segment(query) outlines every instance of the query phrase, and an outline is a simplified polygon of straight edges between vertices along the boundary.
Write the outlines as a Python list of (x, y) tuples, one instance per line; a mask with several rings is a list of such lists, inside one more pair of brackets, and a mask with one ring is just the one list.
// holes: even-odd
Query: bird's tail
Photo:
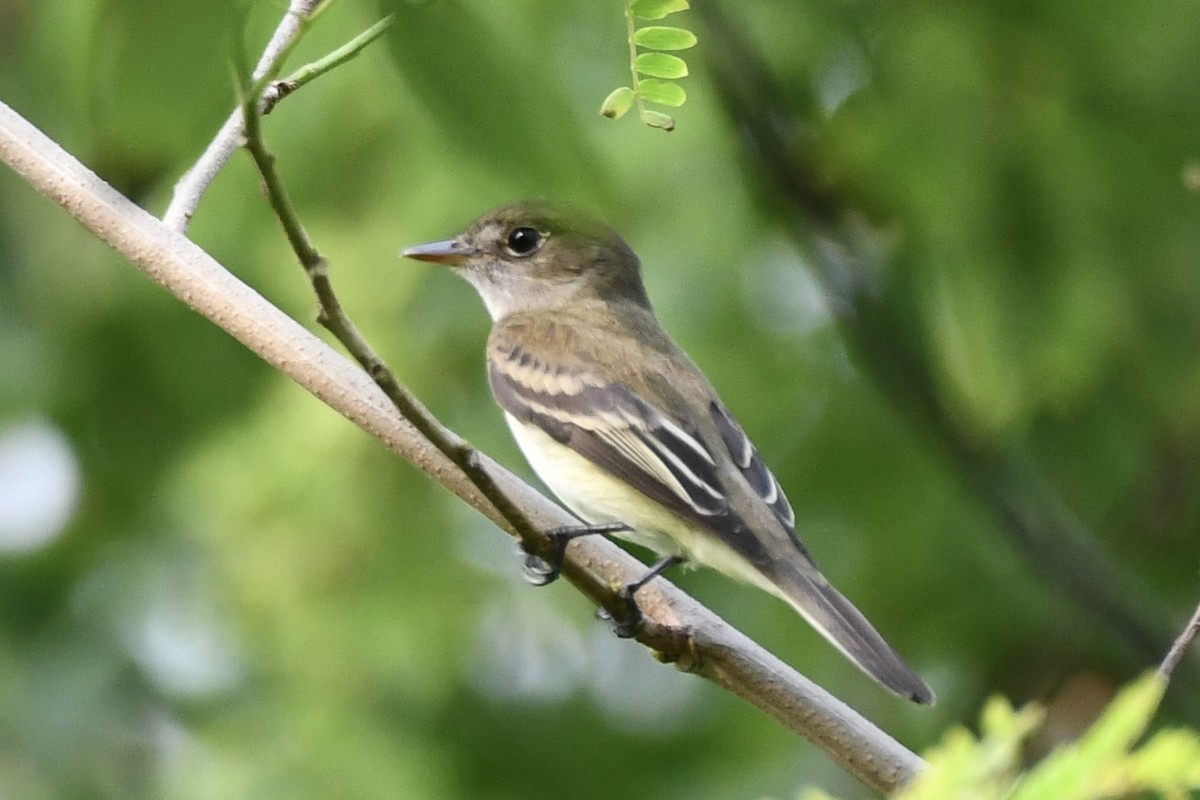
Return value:
[(925, 682), (909, 667), (856, 608), (815, 570), (789, 567), (775, 570), (770, 577), (780, 595), (832, 644), (861, 669), (886, 688), (907, 699), (920, 704), (933, 705), (935, 695)]

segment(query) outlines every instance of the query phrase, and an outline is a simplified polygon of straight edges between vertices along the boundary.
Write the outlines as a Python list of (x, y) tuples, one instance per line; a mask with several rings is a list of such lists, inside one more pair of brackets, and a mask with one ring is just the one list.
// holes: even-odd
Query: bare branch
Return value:
[[(233, 111), (195, 165), (177, 182), (172, 199), (163, 217), (163, 222), (170, 228), (179, 232), (185, 232), (202, 197), (221, 169), (240, 145), (244, 134), (242, 113), (239, 107)], [(298, 38), (303, 31), (306, 21), (316, 12), (321, 0), (291, 0), (282, 20), (269, 41), (253, 72), (256, 80), (265, 75)], [(261, 102), (268, 103), (266, 95), (280, 92), (274, 87), (268, 87)], [(272, 105), (279, 100), (278, 96), (269, 101)]]
[[(0, 157), (30, 184), (63, 207), (84, 226), (131, 261), (148, 276), (330, 406), (461, 497), (507, 531), (510, 526), (463, 472), (416, 431), (365, 373), (235, 277), (180, 232), (172, 230), (113, 189), (4, 104), (0, 103)], [(867, 785), (883, 793), (899, 787), (923, 767), (923, 761), (831, 695), (803, 677), (668, 582), (660, 578), (638, 595), (647, 624), (638, 632), (638, 640), (681, 669), (699, 674), (739, 695), (817, 745)], [(616, 546), (595, 536), (571, 543), (563, 575), (594, 601), (641, 574), (643, 566)], [(481, 470), (541, 529), (571, 524), (572, 517), (482, 454), (478, 455)]]
[[(301, 87), (353, 58), (380, 36), (393, 23), (390, 15), (372, 26), (341, 47), (321, 58), (300, 68), (282, 80), (270, 80), (289, 50), (303, 32), (306, 26), (324, 6), (313, 0), (294, 0), (276, 32), (270, 41), (246, 84), (254, 83), (255, 88), (252, 93), (258, 112), (264, 115), (270, 113), (279, 102)], [(184, 233), (204, 193), (233, 153), (244, 142), (246, 116), (240, 104), (225, 122), (199, 160), (176, 184), (172, 201), (162, 219), (167, 226)]]
[[(333, 288), (327, 263), (307, 234), (278, 170), (275, 157), (268, 149), (262, 131), (260, 112), (251, 89), (243, 100), (245, 145), (261, 175), (266, 195), (298, 260), (312, 284), (319, 308), (318, 322), (333, 334), (368, 373), (401, 413), (431, 445), (453, 462), (487, 499), (513, 530), (528, 552), (547, 555), (552, 545), (548, 537), (533, 525), (520, 507), (494, 483), (474, 448), (444, 427), (396, 377), (362, 335), (342, 307)], [(624, 599), (614, 590), (596, 600), (618, 620), (627, 612)], [(260, 80), (271, 80), (269, 73)], [(250, 76), (243, 76), (250, 83)]]
[(1173, 672), (1180, 662), (1196, 637), (1200, 632), (1200, 605), (1198, 605), (1187, 625), (1175, 640), (1166, 656), (1157, 669), (1158, 674), (1168, 681)]

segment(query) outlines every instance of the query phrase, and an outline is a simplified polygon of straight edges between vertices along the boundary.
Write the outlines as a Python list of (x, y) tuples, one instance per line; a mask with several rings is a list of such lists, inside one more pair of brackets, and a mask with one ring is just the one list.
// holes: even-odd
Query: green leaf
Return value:
[(697, 42), (697, 37), (691, 32), (681, 28), (665, 26), (650, 26), (635, 30), (634, 41), (637, 45), (648, 49), (659, 50), (679, 50), (693, 47)]
[(1021, 751), (1028, 736), (1045, 722), (1044, 712), (1035, 705), (1016, 711), (1004, 700), (994, 698), (987, 703), (982, 715), (981, 736), (977, 739), (962, 727), (947, 731), (940, 743), (925, 753), (929, 767), (893, 796), (891, 800), (938, 800), (962, 797), (1016, 800), (1088, 800), (1092, 798), (1140, 796), (1152, 791), (1163, 797), (1192, 797), (1200, 786), (1200, 738), (1194, 730), (1162, 730), (1136, 751), (1129, 750), (1142, 737), (1157, 708), (1167, 684), (1153, 672), (1120, 691), (1101, 716), (1083, 736), (1071, 743), (1061, 745), (1024, 775), (1020, 773)]
[(1154, 714), (1166, 689), (1166, 681), (1155, 672), (1148, 672), (1135, 682), (1122, 689), (1097, 721), (1076, 745), (1083, 757), (1093, 763), (1113, 758), (1129, 749), (1142, 735)]
[(1120, 691), (1101, 716), (1081, 738), (1071, 744), (1058, 748), (1031, 771), (1011, 795), (1012, 800), (1039, 800), (1043, 798), (1087, 798), (1101, 795), (1100, 786), (1106, 773), (1120, 763), (1136, 740), (1141, 736), (1158, 706), (1166, 686), (1166, 681), (1152, 671)]
[(622, 86), (612, 91), (604, 100), (600, 111), (601, 115), (610, 119), (619, 119), (627, 113), (632, 106), (636, 97), (635, 93), (631, 88)]
[(644, 109), (640, 112), (641, 121), (648, 126), (661, 129), (669, 132), (675, 129), (675, 120), (670, 116), (666, 114), (652, 110)]
[(673, 107), (681, 106), (686, 101), (686, 92), (679, 86), (673, 82), (650, 79), (638, 82), (638, 93), (645, 101)]
[(637, 56), (635, 65), (638, 72), (658, 78), (664, 78), (673, 79), (685, 77), (689, 74), (686, 62), (679, 57), (659, 52), (647, 52)]
[(937, 800), (962, 797), (993, 798), (1006, 797), (1017, 773), (1022, 743), (1044, 720), (1044, 713), (1034, 705), (1016, 711), (1003, 699), (993, 698), (986, 704), (982, 716), (982, 735), (978, 740), (963, 728), (951, 728), (939, 743), (924, 754), (930, 766), (893, 796), (893, 800)]
[(1180, 729), (1169, 729), (1160, 731), (1127, 760), (1119, 774), (1114, 770), (1105, 782), (1103, 792), (1115, 796), (1124, 792), (1118, 791), (1123, 787), (1134, 787), (1163, 794), (1182, 785), (1193, 789), (1200, 788), (1200, 739), (1194, 730)]
[(651, 20), (660, 19), (670, 14), (685, 10), (690, 7), (688, 0), (635, 0), (630, 5), (630, 9), (634, 16), (642, 19)]

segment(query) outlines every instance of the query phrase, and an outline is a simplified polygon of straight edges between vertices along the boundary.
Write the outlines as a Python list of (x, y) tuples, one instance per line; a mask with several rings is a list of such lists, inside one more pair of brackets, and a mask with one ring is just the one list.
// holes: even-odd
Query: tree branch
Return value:
[[(434, 448), (401, 415), (365, 373), (235, 277), (180, 232), (170, 228), (125, 198), (4, 104), (0, 103), (0, 157), (32, 186), (64, 208), (84, 226), (136, 265), (141, 271), (338, 412), (434, 478), (506, 530), (510, 526), (455, 464)], [(636, 637), (664, 660), (707, 678), (742, 697), (826, 751), (835, 760), (870, 787), (886, 793), (908, 781), (925, 763), (853, 710), (799, 674), (665, 580), (657, 580), (638, 595), (646, 623)], [(641, 574), (643, 565), (608, 541), (593, 537), (571, 543), (563, 575), (594, 601)], [(479, 455), (480, 466), (503, 493), (518, 503), (534, 525), (542, 529), (572, 524), (572, 517), (485, 456)]]
[(1171, 648), (1159, 666), (1157, 671), (1165, 680), (1169, 680), (1174, 671), (1184, 656), (1187, 650), (1200, 632), (1200, 605), (1198, 605), (1188, 623), (1173, 643)]
[[(168, 227), (181, 233), (185, 232), (202, 197), (221, 169), (240, 145), (244, 133), (242, 109), (238, 108), (233, 111), (197, 162), (176, 184), (171, 202), (163, 216), (163, 221)], [(291, 0), (282, 20), (269, 41), (253, 72), (256, 80), (272, 69), (302, 33), (307, 22), (318, 9), (322, 0)], [(275, 86), (269, 86), (259, 102), (273, 106), (286, 93)]]
[(306, 84), (357, 56), (364, 49), (383, 34), (393, 22), (395, 16), (389, 15), (348, 42), (325, 56), (296, 70), (287, 77), (277, 81), (270, 82), (265, 88), (261, 96), (262, 100), (259, 110), (262, 115), (268, 115), (278, 102)]
[[(254, 98), (259, 95), (257, 82), (249, 75), (241, 77), (249, 86), (242, 103), (246, 147), (260, 173), (268, 200), (313, 288), (318, 304), (318, 322), (330, 331), (367, 372), (400, 412), (430, 444), (456, 465), (507, 523), (528, 552), (548, 557), (554, 545), (549, 538), (532, 523), (520, 507), (498, 487), (482, 464), (479, 452), (443, 426), (397, 378), (362, 335), (344, 310), (333, 288), (327, 261), (307, 234), (277, 168), (275, 156), (268, 149), (262, 134), (261, 118), (263, 114)], [(616, 591), (611, 591), (597, 601), (618, 620), (628, 613), (623, 600)], [(369, 31), (359, 38), (364, 45), (374, 38)], [(259, 82), (272, 80), (270, 70)]]

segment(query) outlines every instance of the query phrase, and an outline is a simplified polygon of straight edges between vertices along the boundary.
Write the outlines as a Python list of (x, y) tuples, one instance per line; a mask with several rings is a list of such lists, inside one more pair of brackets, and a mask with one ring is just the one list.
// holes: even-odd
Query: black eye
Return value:
[(528, 227), (517, 227), (510, 232), (506, 241), (506, 246), (510, 253), (517, 256), (523, 256), (530, 255), (538, 249), (542, 242), (542, 235), (535, 229)]

